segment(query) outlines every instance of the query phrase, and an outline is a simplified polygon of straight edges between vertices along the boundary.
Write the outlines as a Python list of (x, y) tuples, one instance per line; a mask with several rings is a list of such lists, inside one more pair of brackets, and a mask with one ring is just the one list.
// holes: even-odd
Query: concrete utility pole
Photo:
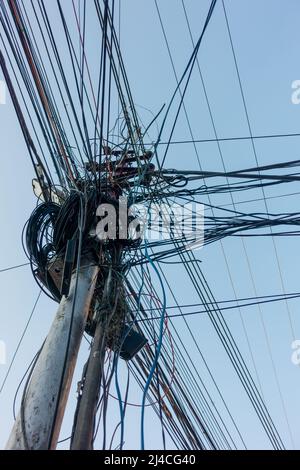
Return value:
[[(108, 312), (109, 297), (111, 296), (112, 282), (112, 270), (110, 269), (106, 279), (100, 309), (96, 314), (96, 326), (93, 343), (91, 349), (84, 380), (82, 394), (79, 399), (78, 413), (76, 418), (74, 434), (72, 438), (71, 446), (71, 450), (93, 450), (93, 442), (94, 422), (96, 415), (101, 383), (103, 373), (106, 341), (107, 327), (110, 322), (104, 319)], [(115, 300), (115, 306), (118, 301), (118, 293)], [(114, 309), (109, 313), (109, 316), (113, 315)], [(98, 305), (95, 305), (95, 312), (97, 309)]]
[(105, 352), (105, 331), (102, 323), (100, 320), (96, 327), (93, 344), (90, 353), (84, 382), (82, 395), (80, 398), (79, 407), (73, 439), (72, 438), (71, 450), (92, 450), (93, 444), (94, 419), (96, 415), (97, 405), (102, 377)]
[(62, 298), (57, 313), (33, 371), (22, 401), (21, 408), (7, 444), (6, 449), (11, 450), (35, 450), (56, 449), (57, 442), (69, 393), (77, 357), (97, 279), (99, 270), (98, 266), (89, 258), (85, 257), (81, 261), (81, 266), (78, 273), (73, 272), (68, 296)]

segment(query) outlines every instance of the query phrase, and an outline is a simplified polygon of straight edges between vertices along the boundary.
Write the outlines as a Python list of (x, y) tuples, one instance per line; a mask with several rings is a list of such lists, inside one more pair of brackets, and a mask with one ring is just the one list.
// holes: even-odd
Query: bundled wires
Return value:
[[(209, 319), (268, 439), (275, 449), (284, 449), (284, 443), (224, 317), (221, 304), (216, 301), (191, 247), (194, 242), (204, 245), (232, 236), (269, 236), (263, 229), (273, 227), (272, 236), (299, 236), (300, 213), (239, 212), (204, 203), (202, 198), (215, 194), (239, 192), (300, 181), (299, 160), (230, 171), (179, 170), (164, 166), (184, 99), (205, 33), (213, 16), (217, 1), (212, 0), (200, 34), (185, 68), (164, 113), (155, 143), (148, 148), (143, 139), (163, 108), (148, 125), (141, 125), (132, 94), (115, 25), (116, 0), (83, 1), (77, 9), (73, 0), (70, 9), (60, 0), (55, 2), (59, 24), (57, 34), (48, 8), (42, 0), (30, 1), (30, 8), (21, 0), (8, 0), (0, 3), (0, 38), (4, 52), (0, 52), (0, 62), (41, 190), (39, 202), (24, 228), (24, 246), (35, 278), (42, 289), (58, 303), (61, 298), (64, 267), (70, 242), (74, 248), (70, 271), (79, 269), (81, 256), (89, 252), (100, 269), (86, 331), (91, 337), (91, 351), (95, 343), (97, 327), (102, 326), (103, 338), (100, 349), (98, 390), (92, 412), (92, 431), (91, 448), (95, 447), (98, 430), (102, 432), (102, 448), (112, 447), (118, 437), (120, 450), (126, 441), (126, 414), (129, 406), (134, 406), (140, 409), (140, 440), (142, 449), (146, 448), (145, 416), (150, 406), (158, 418), (164, 449), (167, 445), (166, 436), (176, 449), (225, 449), (246, 448), (246, 442), (186, 318), (196, 311), (184, 313), (185, 307), (179, 304), (162, 267), (164, 263), (181, 263), (198, 299), (198, 304)], [(106, 215), (98, 216), (97, 209), (102, 203), (113, 206), (119, 216), (121, 197), (126, 197), (129, 205), (138, 204), (149, 214), (152, 207), (164, 205), (172, 211), (172, 204), (190, 202), (205, 205), (213, 214), (203, 213), (200, 234), (193, 208), (185, 215), (188, 232), (178, 231), (178, 219), (171, 217), (169, 237), (157, 236), (154, 240), (136, 237), (118, 238), (123, 225), (119, 222), (114, 239), (98, 240), (96, 226)], [(210, 384), (205, 383), (185, 341), (172, 320), (173, 316), (181, 316)], [(92, 10), (97, 28), (95, 35), (100, 58), (96, 64), (90, 62), (87, 46), (89, 40), (87, 17)], [(91, 356), (84, 368), (78, 390), (78, 401), (70, 440), (72, 448), (78, 427), (78, 415), (91, 360)], [(107, 428), (107, 410), (111, 399), (117, 400), (119, 415), (117, 424), (109, 440)], [(178, 93), (180, 100), (162, 158), (159, 153), (162, 136)], [(142, 340), (141, 347), (128, 359), (125, 348), (134, 335)], [(123, 396), (120, 384), (120, 361), (126, 358), (127, 383)], [(130, 403), (132, 377), (141, 389), (140, 403)], [(142, 226), (142, 216), (130, 214), (129, 221)], [(174, 300), (175, 315), (169, 313), (167, 306), (169, 295)], [(222, 405), (219, 410), (211, 396), (211, 387)], [(164, 219), (150, 229), (160, 234)], [(286, 300), (300, 296), (295, 294), (265, 301)], [(111, 392), (114, 383), (116, 396)]]

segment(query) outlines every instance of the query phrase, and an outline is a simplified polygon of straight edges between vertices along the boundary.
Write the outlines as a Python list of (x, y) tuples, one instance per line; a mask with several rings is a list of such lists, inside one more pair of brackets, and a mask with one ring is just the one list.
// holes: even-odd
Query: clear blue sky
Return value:
[[(300, 133), (300, 107), (291, 103), (291, 83), (300, 77), (298, 53), (300, 38), (299, 22), (300, 6), (298, 0), (226, 0), (226, 6), (249, 114), (253, 135)], [(289, 301), (289, 312), (284, 302), (241, 309), (245, 330), (238, 310), (223, 312), (254, 376), (255, 372), (245, 334), (246, 330), (265, 401), (287, 447), (292, 448), (291, 433), (295, 448), (300, 449), (299, 417), (300, 369), (291, 363), (291, 341), (300, 338), (299, 300)], [(239, 297), (282, 293), (282, 281), (286, 292), (299, 292), (299, 243), (297, 238), (279, 238), (274, 246), (271, 237), (247, 239), (245, 244), (249, 265), (246, 260), (244, 245), (239, 238), (223, 240), (223, 251), (219, 242), (196, 253), (217, 300), (224, 300)], [(169, 100), (176, 84), (153, 0), (121, 0), (121, 46), (135, 102), (155, 113)], [(32, 168), (10, 98), (0, 107), (1, 151), (1, 170), (0, 201), (1, 207), (0, 270), (26, 261), (21, 244), (21, 231), (36, 202), (31, 189)], [(222, 7), (219, 1), (199, 52), (199, 60), (219, 137), (237, 137), (249, 134)], [(269, 448), (269, 444), (207, 318), (203, 314), (188, 319), (203, 353), (243, 434), (249, 448)], [(7, 365), (0, 365), (0, 383), (3, 378), (38, 293), (38, 288), (32, 278), (29, 267), (0, 274), (0, 337), (7, 345)], [(0, 448), (4, 446), (13, 423), (12, 402), (15, 390), (26, 368), (47, 334), (57, 305), (42, 296), (5, 387), (0, 396)], [(192, 51), (192, 47), (180, 0), (159, 0), (158, 3), (178, 75), (182, 73)], [(186, 98), (186, 105), (195, 139), (215, 138), (199, 75), (195, 68)], [(300, 138), (256, 140), (257, 156), (260, 164), (299, 159)], [(221, 143), (226, 169), (256, 166), (250, 140)], [(165, 268), (173, 289), (182, 304), (199, 302), (182, 268)], [(195, 153), (191, 144), (171, 147), (165, 167), (198, 168)], [(194, 37), (198, 39), (210, 1), (184, 0)], [(223, 170), (219, 152), (215, 143), (197, 144), (203, 170)], [(124, 448), (139, 448), (139, 411), (130, 408)], [(76, 373), (61, 437), (67, 437), (70, 430), (76, 387), (87, 350), (84, 344)], [(298, 211), (299, 195), (267, 200), (270, 212)], [(151, 411), (147, 411), (146, 432), (146, 447), (155, 448), (161, 445), (160, 436), (152, 430), (158, 429), (158, 421)], [(176, 325), (188, 347), (203, 378), (208, 380), (202, 364), (182, 322), (178, 318)], [(174, 140), (191, 139), (183, 112), (175, 129)], [(270, 196), (300, 191), (297, 183), (265, 191)], [(253, 191), (233, 194), (235, 203), (261, 197), (261, 193)], [(237, 205), (244, 212), (265, 211), (262, 201)], [(96, 39), (91, 35), (88, 52), (91, 65), (100, 52), (96, 45)], [(213, 198), (214, 204), (231, 204), (227, 194)], [(141, 403), (141, 394), (134, 386), (129, 400)], [(111, 430), (118, 420), (118, 409), (111, 406)], [(54, 20), (57, 15), (56, 2), (46, 0)], [(151, 120), (151, 115), (139, 107), (143, 120)], [(94, 19), (89, 15), (90, 31), (93, 31)], [(276, 248), (281, 269), (281, 278), (275, 254)], [(224, 252), (230, 267), (230, 274), (226, 266)], [(64, 0), (64, 5), (71, 4), (71, 0)], [(168, 293), (169, 305), (173, 301)], [(218, 400), (212, 388), (212, 396)]]

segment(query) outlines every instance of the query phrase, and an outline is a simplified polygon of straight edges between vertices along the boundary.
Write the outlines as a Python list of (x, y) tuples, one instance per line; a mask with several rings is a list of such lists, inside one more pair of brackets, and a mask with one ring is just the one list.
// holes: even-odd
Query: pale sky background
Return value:
[[(253, 135), (300, 133), (300, 106), (291, 103), (292, 82), (300, 78), (299, 44), (300, 40), (299, 20), (300, 5), (298, 0), (226, 0), (226, 6), (251, 124)], [(300, 371), (291, 361), (293, 339), (300, 339), (299, 299), (288, 301), (294, 334), (292, 335), (285, 302), (262, 305), (261, 310), (266, 328), (264, 333), (258, 307), (243, 308), (242, 312), (267, 406), (287, 448), (300, 449), (299, 407)], [(176, 84), (153, 0), (121, 0), (121, 47), (135, 103), (156, 113), (169, 100)], [(1, 152), (1, 175), (0, 196), (1, 218), (0, 247), (0, 270), (26, 261), (21, 244), (21, 231), (36, 203), (31, 187), (33, 170), (11, 101), (7, 95), (7, 103), (0, 106)], [(221, 1), (218, 2), (199, 53), (199, 59), (218, 135), (223, 138), (249, 135)], [(249, 448), (269, 449), (269, 443), (209, 321), (204, 314), (187, 318), (208, 363)], [(3, 379), (39, 291), (28, 266), (17, 270), (0, 273), (0, 339), (6, 343), (7, 365), (0, 365), (0, 384)], [(4, 389), (0, 395), (0, 448), (4, 447), (13, 423), (12, 404), (15, 391), (23, 374), (47, 333), (56, 309), (55, 304), (42, 295)], [(282, 285), (271, 237), (249, 239), (245, 241), (257, 295), (282, 294)], [(192, 51), (192, 47), (180, 0), (159, 0), (158, 3), (178, 75), (183, 71)], [(196, 252), (208, 282), (217, 300), (234, 299), (233, 289), (219, 242)], [(196, 67), (185, 99), (195, 139), (213, 139), (214, 135), (199, 75)], [(254, 289), (241, 240), (235, 238), (222, 241), (237, 297), (255, 296)], [(300, 262), (298, 238), (281, 238), (275, 241), (286, 293), (299, 292)], [(298, 159), (300, 137), (256, 140), (259, 165)], [(227, 170), (256, 166), (250, 140), (220, 143)], [(166, 267), (165, 271), (181, 304), (199, 302), (196, 293), (182, 268)], [(165, 166), (170, 168), (199, 169), (192, 145), (174, 145), (169, 151)], [(210, 4), (208, 0), (184, 0), (194, 37), (198, 38)], [(253, 368), (238, 310), (223, 312), (254, 377)], [(222, 170), (220, 157), (215, 143), (198, 143), (197, 147), (204, 170)], [(70, 401), (60, 438), (69, 437), (76, 394), (76, 386), (87, 351), (84, 343), (70, 395)], [(124, 448), (139, 448), (139, 410), (129, 407)], [(158, 448), (162, 446), (157, 417), (148, 409), (146, 415), (146, 448)], [(268, 199), (269, 212), (299, 211), (299, 195)], [(205, 372), (181, 319), (173, 319), (205, 380)], [(266, 190), (267, 197), (300, 191), (297, 182)], [(175, 131), (174, 140), (191, 139), (183, 112)], [(234, 201), (239, 202), (262, 197), (258, 190), (233, 194)], [(236, 205), (243, 212), (265, 211), (261, 201)], [(111, 405), (109, 429), (113, 430), (119, 418), (117, 406)], [(267, 345), (267, 336), (286, 412), (286, 420)], [(94, 37), (88, 50), (91, 64), (99, 52)], [(133, 386), (129, 399), (141, 404), (142, 392)], [(46, 0), (46, 4), (54, 20), (57, 16), (56, 2)], [(212, 198), (215, 204), (231, 204), (227, 194)], [(151, 114), (138, 107), (144, 119), (151, 121)], [(94, 20), (91, 14), (88, 20), (92, 32)], [(72, 1), (64, 0), (63, 4), (67, 10)], [(291, 430), (293, 445), (288, 430), (288, 424)], [(62, 32), (57, 28), (57, 39)], [(173, 303), (168, 293), (168, 304)], [(97, 443), (101, 444), (101, 431)]]

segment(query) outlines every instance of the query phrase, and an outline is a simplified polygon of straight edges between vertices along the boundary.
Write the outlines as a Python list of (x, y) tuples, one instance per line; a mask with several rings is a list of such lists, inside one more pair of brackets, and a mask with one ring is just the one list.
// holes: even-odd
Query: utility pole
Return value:
[(27, 387), (24, 392), (20, 411), (14, 425), (6, 447), (9, 450), (40, 450), (55, 449), (56, 447), (69, 393), (77, 357), (98, 275), (99, 269), (95, 262), (88, 257), (84, 257), (81, 261), (81, 266), (78, 272), (73, 272), (68, 296), (63, 296), (56, 315), (44, 344), (37, 360)]
[(96, 325), (93, 342), (85, 372), (82, 387), (82, 393), (79, 398), (77, 413), (74, 424), (74, 430), (71, 442), (71, 450), (93, 450), (93, 444), (94, 421), (96, 417), (98, 401), (104, 368), (104, 361), (106, 344), (109, 325), (111, 319), (114, 314), (115, 309), (118, 302), (119, 294), (117, 293), (115, 300), (115, 307), (109, 308), (112, 289), (112, 270), (110, 266), (105, 282), (101, 305), (95, 304)]
[(94, 338), (88, 361), (86, 373), (84, 381), (82, 394), (79, 399), (80, 400), (74, 433), (71, 444), (71, 450), (92, 450), (93, 444), (94, 421), (97, 410), (97, 405), (103, 371), (105, 352), (105, 330), (101, 321), (99, 321), (96, 327)]

